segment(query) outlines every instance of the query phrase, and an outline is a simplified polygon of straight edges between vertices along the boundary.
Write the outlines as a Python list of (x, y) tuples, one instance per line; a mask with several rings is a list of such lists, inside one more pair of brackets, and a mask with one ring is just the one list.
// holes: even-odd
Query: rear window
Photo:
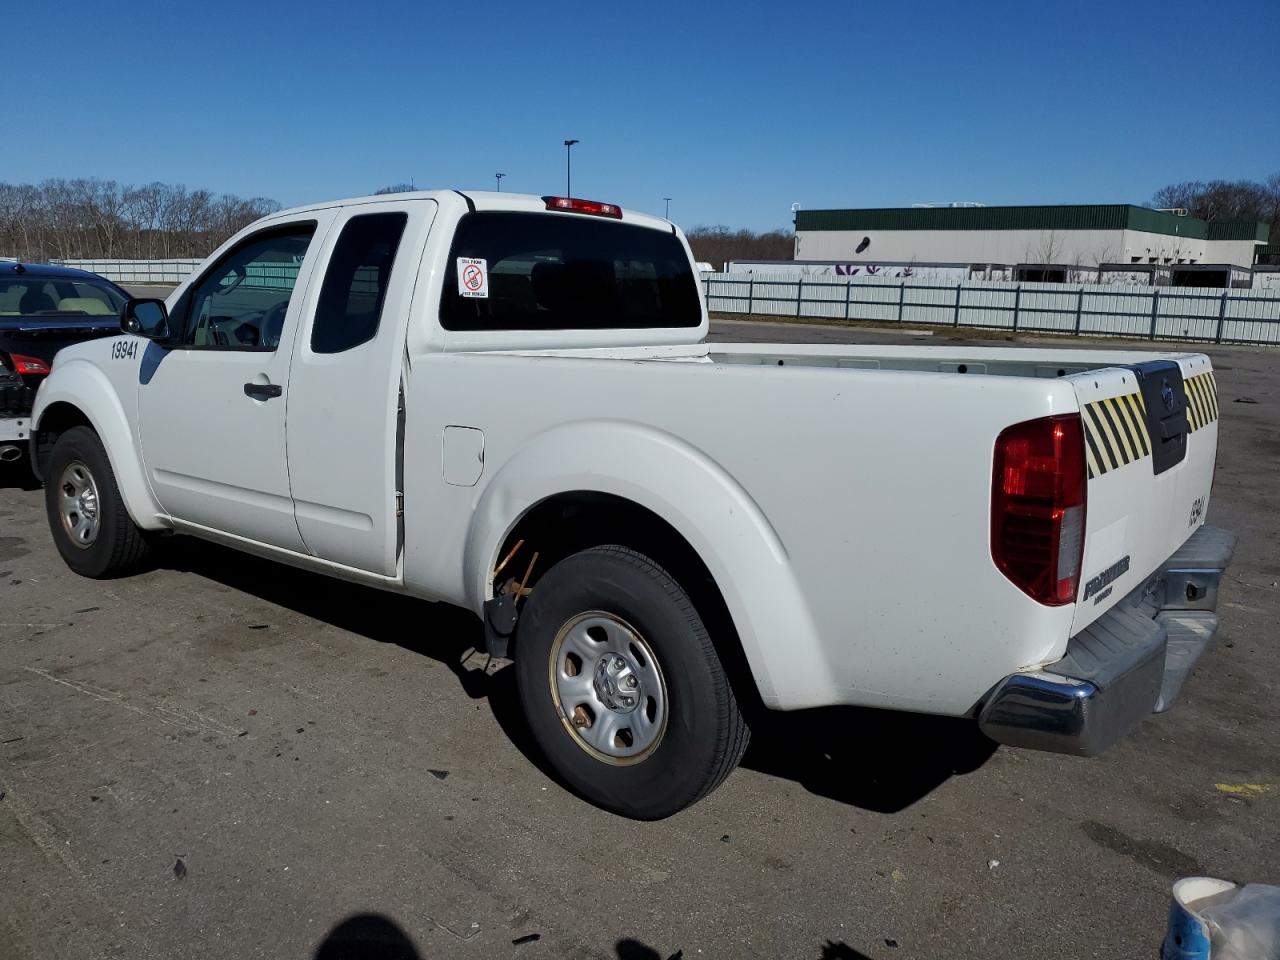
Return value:
[(117, 316), (124, 301), (113, 289), (80, 279), (46, 278), (21, 275), (15, 278), (0, 280), (0, 316), (40, 317), (44, 316), (64, 318), (68, 316)]
[[(702, 322), (697, 282), (683, 244), (670, 232), (578, 215), (478, 211), (461, 218), (447, 265), (441, 308), (442, 327), (455, 331), (673, 328), (696, 327)], [(483, 260), (488, 279), (482, 295), (463, 296), (459, 290), (459, 260)]]

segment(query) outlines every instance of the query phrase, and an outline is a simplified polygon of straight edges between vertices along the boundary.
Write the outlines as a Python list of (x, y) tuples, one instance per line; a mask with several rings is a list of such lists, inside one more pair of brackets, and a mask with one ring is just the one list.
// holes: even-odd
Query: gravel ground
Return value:
[[(1208, 519), (1241, 535), (1220, 608), (1222, 630), (1172, 712), (1149, 720), (1106, 756), (1092, 761), (993, 747), (967, 723), (847, 710), (778, 717), (759, 730), (743, 767), (703, 803), (662, 823), (629, 823), (572, 797), (540, 767), (519, 726), (510, 669), (485, 670), (477, 622), (467, 613), (348, 586), (184, 539), (172, 541), (157, 569), (113, 583), (78, 579), (63, 566), (48, 537), (39, 492), (14, 468), (0, 476), (0, 958), (70, 958), (603, 957), (985, 958), (994, 956), (1153, 957), (1159, 947), (1171, 881), (1188, 873), (1280, 882), (1280, 724), (1275, 706), (1280, 664), (1280, 516), (1275, 495), (1280, 457), (1280, 380), (1274, 351), (1213, 348), (1223, 409), (1219, 470)], [(717, 338), (892, 342), (895, 338), (853, 329), (717, 323)]]

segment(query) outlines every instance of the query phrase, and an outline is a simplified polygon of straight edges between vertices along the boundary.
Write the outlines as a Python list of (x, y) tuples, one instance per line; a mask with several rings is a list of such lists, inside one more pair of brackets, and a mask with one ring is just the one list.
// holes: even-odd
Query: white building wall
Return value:
[(1200, 262), (1213, 263), (1229, 263), (1248, 267), (1252, 266), (1257, 245), (1256, 241), (1250, 240), (1219, 240), (1206, 242), (1208, 248), (1205, 259)]
[(1124, 250), (1113, 262), (1131, 262), (1133, 257), (1139, 257), (1141, 262), (1150, 262), (1153, 256), (1157, 263), (1168, 263), (1188, 262), (1205, 263), (1209, 247), (1208, 240), (1126, 230), (1123, 232), (1124, 242)]
[[(1159, 262), (1234, 263), (1245, 267), (1252, 263), (1254, 244), (1248, 241), (1214, 241), (1127, 230), (986, 230), (972, 231), (948, 230), (798, 231), (796, 237), (794, 259), (862, 263), (890, 262), (1021, 263), (1049, 263), (1095, 265), (1105, 262), (1129, 263), (1135, 256), (1148, 263), (1153, 256)], [(862, 253), (854, 252), (866, 236), (871, 242)]]

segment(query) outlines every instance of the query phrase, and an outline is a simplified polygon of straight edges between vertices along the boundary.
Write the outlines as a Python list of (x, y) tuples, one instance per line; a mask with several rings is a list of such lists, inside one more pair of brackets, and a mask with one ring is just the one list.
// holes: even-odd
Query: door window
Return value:
[(315, 230), (315, 222), (306, 222), (257, 234), (248, 238), (215, 263), (183, 297), (184, 303), (174, 312), (183, 319), (184, 344), (199, 348), (229, 350), (274, 351), (279, 344), (288, 308), (300, 268)]
[(393, 212), (361, 215), (351, 218), (344, 227), (333, 252), (319, 299), (311, 336), (311, 348), (314, 353), (329, 354), (343, 352), (373, 339), (376, 333), (398, 247), (407, 221), (407, 214)]

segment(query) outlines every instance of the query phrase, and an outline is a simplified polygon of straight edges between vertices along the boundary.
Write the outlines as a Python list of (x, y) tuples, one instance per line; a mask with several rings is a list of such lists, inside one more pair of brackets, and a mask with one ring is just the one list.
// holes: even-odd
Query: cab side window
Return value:
[(314, 353), (329, 354), (343, 352), (373, 339), (376, 335), (397, 251), (407, 220), (407, 214), (394, 212), (354, 216), (346, 223), (333, 251), (317, 306), (311, 337), (311, 348)]
[(307, 222), (263, 232), (248, 238), (218, 261), (184, 296), (183, 342), (191, 347), (227, 350), (272, 351), (278, 348), (288, 308), (300, 268), (315, 230), (315, 222)]

